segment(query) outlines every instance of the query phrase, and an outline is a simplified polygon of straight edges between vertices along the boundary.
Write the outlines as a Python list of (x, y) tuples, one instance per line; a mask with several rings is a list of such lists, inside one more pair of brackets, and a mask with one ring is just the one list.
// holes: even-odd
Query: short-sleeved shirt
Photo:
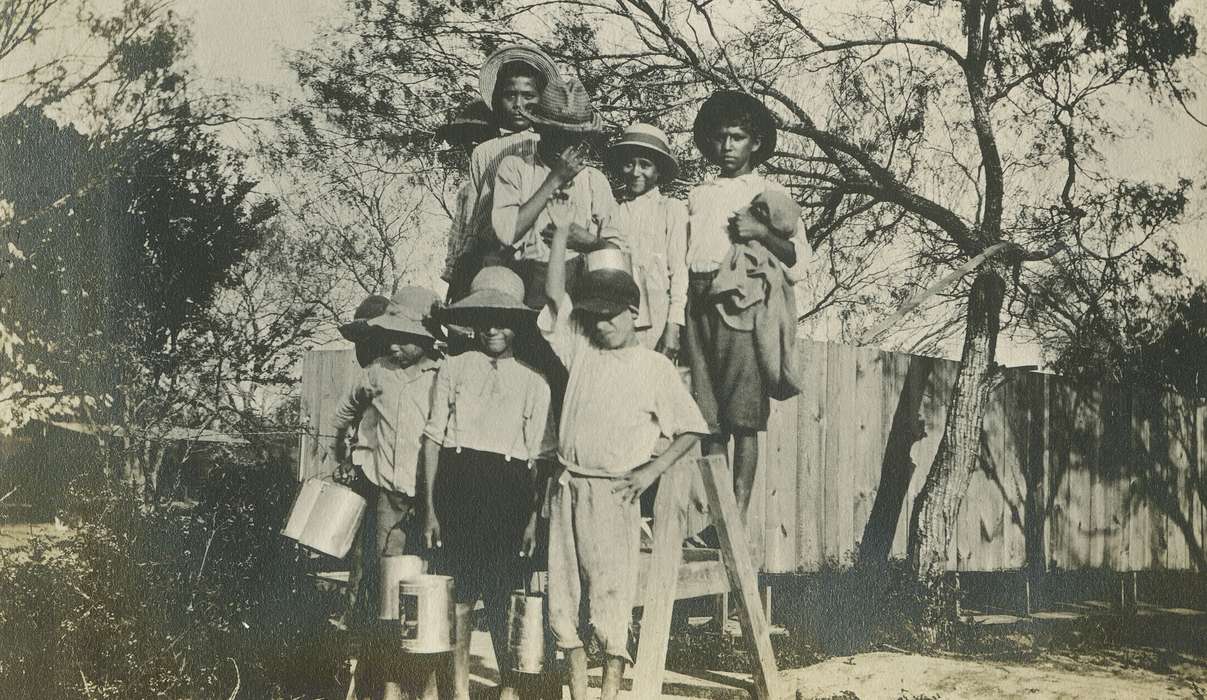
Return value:
[[(687, 255), (687, 265), (692, 272), (710, 272), (718, 269), (728, 253), (733, 243), (729, 233), (729, 219), (740, 210), (750, 205), (755, 196), (769, 190), (776, 190), (787, 195), (787, 190), (781, 185), (753, 172), (734, 178), (717, 178), (703, 182), (691, 190), (688, 198), (689, 240)], [(798, 261), (812, 254), (807, 246), (801, 251), (800, 222), (792, 238), (797, 250)], [(795, 280), (793, 272), (789, 271), (789, 278)]]
[(413, 495), (419, 466), (421, 437), (428, 420), (439, 362), (425, 358), (407, 368), (399, 367), (387, 358), (380, 358), (361, 370), (335, 412), (333, 422), (336, 430), (346, 429), (359, 420), (356, 445), (353, 450), (353, 462), (359, 466), (370, 481), (387, 490)]
[(658, 353), (636, 344), (618, 349), (602, 349), (593, 344), (573, 315), (571, 300), (567, 294), (560, 308), (563, 312), (555, 317), (551, 306), (543, 310), (538, 322), (543, 334), (569, 373), (559, 429), (558, 458), (567, 470), (578, 475), (612, 477), (628, 473), (664, 450), (671, 440), (684, 433), (708, 434), (708, 428), (700, 411), (670, 360)]
[[(549, 168), (534, 154), (511, 155), (503, 158), (495, 175), (492, 219), (493, 229), (501, 242), (514, 248), (517, 259), (548, 262), (549, 248), (540, 233), (551, 223), (569, 224), (575, 223), (593, 232), (598, 231), (600, 237), (623, 247), (623, 239), (613, 223), (617, 207), (610, 184), (603, 173), (593, 167), (585, 167), (568, 183), (559, 190), (559, 195), (547, 204), (535, 220), (534, 225), (516, 241), (515, 237), (519, 210), (538, 190), (550, 172)], [(576, 251), (568, 251), (568, 257), (576, 257)]]
[(661, 194), (656, 187), (639, 196), (619, 203), (615, 225), (625, 240), (632, 259), (634, 277), (642, 290), (642, 304), (637, 327), (651, 329), (643, 339), (643, 344), (652, 348), (660, 337), (668, 321), (680, 325), (684, 325), (688, 283), (686, 258), (687, 250), (687, 211), (684, 203)]
[(440, 371), (436, 383), (431, 414), (424, 432), (428, 438), (445, 447), (467, 448), (523, 460), (533, 460), (554, 452), (553, 436), (545, 431), (550, 401), (550, 390), (542, 374), (512, 357), (494, 359), (478, 350), (447, 358)]

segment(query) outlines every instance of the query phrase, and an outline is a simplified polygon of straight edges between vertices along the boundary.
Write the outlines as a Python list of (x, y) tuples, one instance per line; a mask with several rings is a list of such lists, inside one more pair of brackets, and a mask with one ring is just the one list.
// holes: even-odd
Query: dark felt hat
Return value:
[(338, 330), (345, 339), (351, 342), (361, 342), (366, 339), (369, 332), (367, 320), (384, 313), (390, 302), (389, 298), (379, 295), (370, 295), (359, 304), (355, 311), (351, 322), (339, 326)]
[(586, 271), (579, 277), (572, 299), (576, 309), (611, 317), (627, 309), (640, 307), (640, 290), (631, 274), (627, 256), (617, 248), (605, 248), (589, 253), (584, 259)]
[(696, 116), (693, 126), (694, 143), (699, 151), (707, 157), (711, 158), (707, 147), (708, 131), (716, 125), (732, 120), (732, 114), (744, 112), (750, 114), (754, 127), (759, 133), (761, 140), (760, 147), (752, 156), (753, 165), (758, 165), (765, 161), (774, 153), (777, 137), (776, 119), (769, 109), (753, 96), (745, 92), (734, 90), (721, 90), (712, 94), (701, 106)]
[(490, 108), (482, 100), (476, 100), (459, 108), (453, 117), (445, 124), (436, 129), (435, 134), (437, 140), (443, 141), (451, 145), (474, 144), (480, 143), (495, 136), (497, 132), (494, 116)]

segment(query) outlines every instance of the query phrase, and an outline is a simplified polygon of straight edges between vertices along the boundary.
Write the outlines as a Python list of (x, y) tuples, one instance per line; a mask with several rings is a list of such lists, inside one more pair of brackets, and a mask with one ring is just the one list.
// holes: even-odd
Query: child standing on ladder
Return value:
[(758, 433), (766, 430), (770, 398), (787, 399), (800, 391), (795, 349), (796, 317), (791, 278), (787, 272), (798, 260), (795, 236), (801, 211), (782, 186), (756, 173), (754, 169), (773, 154), (776, 140), (775, 118), (757, 99), (740, 91), (719, 91), (703, 102), (693, 126), (695, 145), (707, 159), (720, 168), (719, 176), (692, 189), (688, 201), (689, 231), (685, 353), (691, 369), (692, 391), (708, 423), (710, 436), (704, 443), (705, 454), (725, 454), (730, 437), (734, 444), (733, 474), (735, 494), (742, 517), (746, 517), (758, 462)]
[[(384, 557), (419, 553), (419, 543), (414, 536), (418, 515), (417, 482), (421, 437), (429, 416), (430, 399), (439, 365), (434, 349), (435, 327), (428, 318), (438, 299), (434, 292), (420, 287), (405, 287), (388, 302), (383, 313), (340, 329), (357, 344), (358, 359), (368, 360), (334, 414), (335, 437), (324, 449), (339, 457), (346, 430), (357, 424), (357, 441), (351, 458), (359, 473), (369, 484), (367, 501), (370, 514), (361, 528), (366, 554), (356, 574), (362, 595), (366, 589), (376, 590), (381, 562)], [(365, 611), (365, 660), (373, 680), (368, 685), (376, 696), (390, 700), (403, 697), (404, 685), (427, 685), (426, 692), (434, 695), (434, 678), (404, 678), (406, 670), (393, 639), (397, 633), (378, 621), (380, 611)], [(380, 600), (378, 594), (365, 596), (366, 602)]]
[(517, 334), (534, 333), (536, 311), (524, 306), (522, 280), (505, 266), (487, 266), (475, 275), (468, 296), (444, 309), (440, 318), (449, 324), (473, 328), (477, 349), (446, 359), (437, 379), (423, 450), (428, 493), (425, 538), (429, 547), (442, 547), (447, 571), (453, 576), (456, 607), (455, 649), (452, 657), (455, 698), (469, 698), (469, 650), (473, 607), (479, 599), (483, 601), (500, 674), (500, 699), (517, 697), (508, 647), (507, 608), (511, 591), (518, 586), (527, 567), (522, 564), (534, 553), (539, 502), (545, 491), (538, 483), (537, 460), (554, 449), (553, 437), (545, 434), (551, 392), (543, 375), (514, 356), (513, 345)]
[(567, 655), (571, 698), (584, 700), (587, 689), (587, 658), (584, 642), (594, 637), (605, 652), (602, 700), (617, 698), (626, 662), (631, 664), (630, 631), (639, 568), (640, 528), (639, 497), (658, 477), (696, 444), (708, 427), (670, 360), (640, 345), (633, 329), (641, 296), (621, 252), (611, 248), (586, 255), (586, 269), (578, 281), (573, 297), (566, 294), (564, 268), (569, 227), (556, 227), (552, 237), (545, 291), (549, 301), (540, 320), (541, 331), (570, 373), (559, 428), (558, 457), (563, 469), (551, 492), (548, 593), (550, 624), (555, 642)]
[(678, 166), (665, 135), (659, 128), (646, 124), (634, 123), (625, 130), (619, 141), (609, 147), (607, 161), (611, 170), (622, 182), (616, 219), (616, 224), (630, 252), (634, 278), (642, 293), (636, 330), (642, 346), (661, 352), (673, 361), (678, 357), (684, 323), (688, 280), (687, 263), (687, 209), (683, 202), (666, 196), (660, 190), (660, 185), (674, 180), (678, 174)]

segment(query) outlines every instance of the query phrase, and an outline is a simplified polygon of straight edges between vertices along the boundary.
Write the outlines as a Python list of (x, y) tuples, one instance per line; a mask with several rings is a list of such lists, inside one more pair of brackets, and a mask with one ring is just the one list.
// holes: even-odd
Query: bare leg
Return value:
[(565, 652), (568, 669), (570, 693), (572, 700), (586, 700), (588, 684), (587, 669), (587, 658), (585, 647), (579, 647)]
[(464, 603), (457, 603), (455, 607), (455, 640), (453, 652), (451, 656), (453, 697), (459, 700), (469, 700), (469, 657), (473, 615), (472, 606)]
[(506, 609), (507, 599), (505, 595), (501, 600), (494, 597), (486, 602), (488, 607), (485, 611), (490, 635), (500, 676), (499, 687), (499, 700), (519, 700), (508, 645), (508, 634)]
[(733, 471), (735, 495), (743, 521), (745, 523), (751, 498), (758, 461), (758, 446), (757, 433), (753, 431), (741, 431), (734, 434), (734, 460)]
[(602, 681), (601, 700), (615, 700), (618, 696), (621, 687), (625, 664), (625, 659), (615, 656), (607, 656), (604, 665)]

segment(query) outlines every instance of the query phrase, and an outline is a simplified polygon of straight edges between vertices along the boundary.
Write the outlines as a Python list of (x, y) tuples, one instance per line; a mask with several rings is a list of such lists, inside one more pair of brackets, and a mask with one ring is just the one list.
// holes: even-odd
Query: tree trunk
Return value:
[(993, 368), (1005, 283), (997, 269), (985, 268), (978, 272), (969, 294), (966, 329), (959, 374), (948, 405), (946, 425), (936, 455), (912, 510), (908, 543), (909, 564), (925, 588), (934, 592), (946, 567), (947, 552), (960, 506), (974, 472), (978, 468), (982, 426), (988, 400), (994, 386)]

